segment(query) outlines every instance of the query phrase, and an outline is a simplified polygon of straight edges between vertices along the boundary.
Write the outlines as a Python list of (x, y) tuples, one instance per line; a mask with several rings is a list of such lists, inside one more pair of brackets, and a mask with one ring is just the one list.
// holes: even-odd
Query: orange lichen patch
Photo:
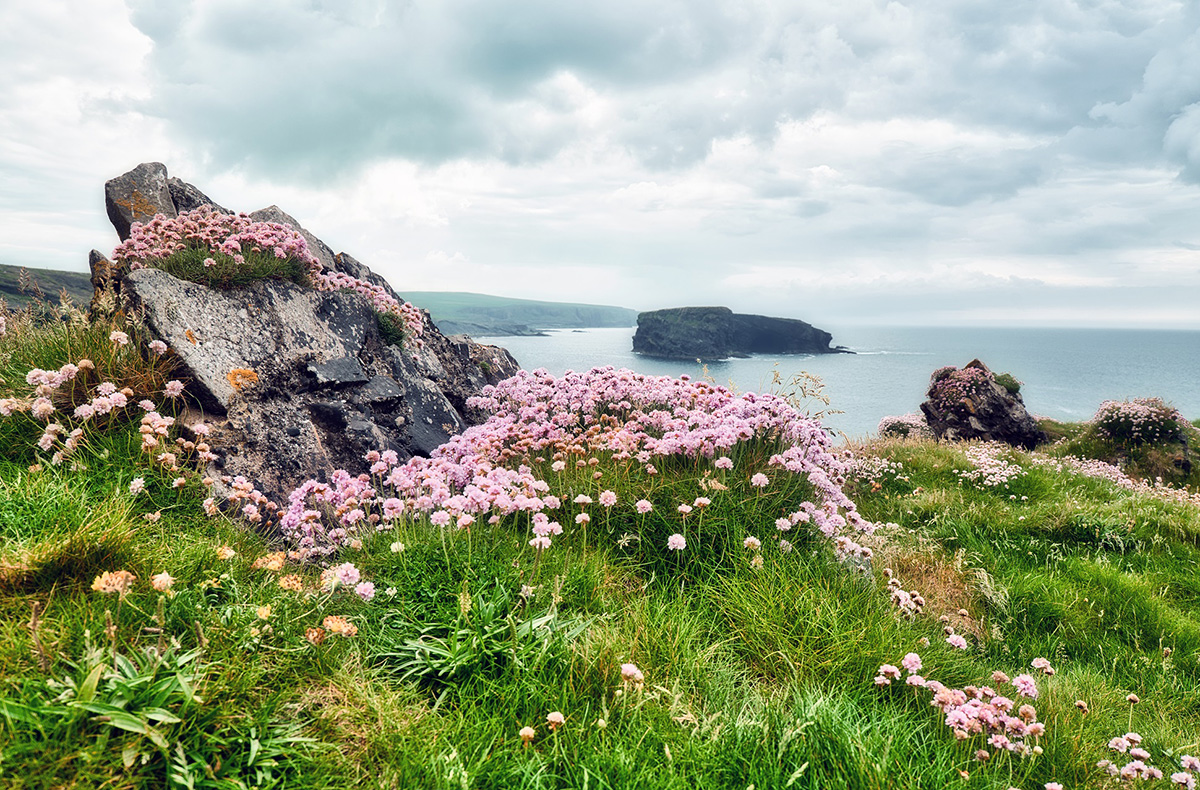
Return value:
[(129, 210), (133, 216), (134, 221), (152, 218), (158, 213), (158, 207), (139, 191), (140, 190), (134, 189), (128, 200), (115, 199), (114, 203)]
[(231, 387), (236, 391), (240, 391), (247, 386), (255, 384), (259, 381), (259, 377), (252, 369), (240, 368), (234, 368), (227, 375), (227, 379)]
[(188, 329), (185, 332), (185, 337), (191, 344), (196, 345), (197, 341), (194, 334), (193, 334), (192, 330)]

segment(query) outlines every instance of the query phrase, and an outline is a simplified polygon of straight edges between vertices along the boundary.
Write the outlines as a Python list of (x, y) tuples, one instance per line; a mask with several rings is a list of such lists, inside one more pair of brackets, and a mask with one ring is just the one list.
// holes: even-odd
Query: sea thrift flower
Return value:
[(627, 682), (632, 682), (641, 685), (644, 681), (644, 676), (641, 670), (633, 663), (622, 663), (621, 670), (622, 679)]
[(316, 627), (306, 628), (305, 635), (306, 640), (311, 644), (315, 646), (322, 644), (325, 641), (326, 633), (324, 629)]
[(644, 499), (636, 501), (635, 508), (639, 514), (645, 514), (649, 512), (653, 509), (652, 503)]
[(223, 545), (217, 549), (217, 557), (221, 560), (230, 560), (238, 553), (231, 547), (227, 545)]
[(129, 486), (129, 491), (131, 495), (137, 495), (141, 493), (145, 490), (145, 482), (143, 477), (137, 477), (132, 480)]
[(184, 388), (182, 382), (175, 380), (170, 380), (165, 386), (163, 391), (165, 396), (171, 398), (179, 397), (182, 393)]
[(128, 345), (129, 341), (129, 337), (127, 333), (115, 330), (110, 333), (110, 340), (120, 346)]
[(1130, 704), (1136, 704), (1140, 702), (1140, 698), (1135, 693), (1130, 693), (1126, 698)]
[(162, 356), (169, 349), (165, 342), (156, 339), (149, 343), (149, 349), (158, 356)]
[(544, 535), (540, 536), (536, 536), (529, 541), (528, 545), (538, 550), (542, 550), (550, 548), (552, 544), (551, 539), (547, 536)]
[(733, 463), (729, 457), (725, 456), (721, 456), (714, 461), (714, 466), (719, 469), (726, 470), (732, 469)]
[(920, 656), (914, 652), (910, 652), (905, 655), (900, 664), (910, 673), (914, 673), (922, 669), (922, 662)]
[(289, 591), (298, 592), (302, 590), (303, 586), (302, 580), (300, 576), (296, 574), (291, 574), (280, 577), (278, 583), (281, 588)]
[(575, 504), (580, 504), (584, 505), (588, 504), (592, 504), (592, 500), (590, 496), (583, 494), (575, 496), (574, 500)]
[(674, 533), (668, 538), (667, 547), (669, 550), (678, 551), (686, 548), (686, 542), (684, 536), (678, 533)]
[(599, 503), (604, 507), (609, 508), (615, 505), (617, 501), (617, 496), (612, 490), (605, 490), (599, 496)]
[(755, 569), (760, 569), (763, 567), (764, 561), (762, 554), (756, 554), (750, 561), (750, 566)]
[(368, 582), (362, 582), (356, 585), (355, 592), (364, 602), (370, 602), (375, 595), (375, 586), (372, 582), (366, 581)]
[(694, 501), (693, 506), (697, 508), (705, 508), (711, 504), (711, 500), (706, 497), (697, 497)]
[(399, 541), (395, 541), (390, 545), (390, 549), (392, 553), (401, 553), (405, 551), (405, 545)]
[(1055, 671), (1052, 667), (1048, 659), (1042, 657), (1038, 657), (1031, 662), (1031, 666), (1036, 669), (1043, 671), (1043, 673), (1049, 676), (1055, 674)]
[(1044, 785), (1045, 790), (1063, 790), (1063, 784), (1056, 782), (1049, 782)]
[(1180, 759), (1181, 767), (1188, 771), (1195, 772), (1200, 772), (1200, 759), (1191, 755), (1183, 755)]
[(680, 504), (677, 509), (679, 513), (686, 517), (692, 511), (692, 507), (686, 503), (684, 504)]
[(946, 638), (946, 642), (952, 646), (959, 649), (964, 650), (968, 649), (968, 644), (963, 636), (956, 634), (952, 634)]
[(744, 539), (743, 543), (744, 547), (751, 550), (758, 551), (761, 547), (761, 541), (755, 537), (749, 536)]
[(165, 572), (155, 575), (151, 579), (151, 586), (157, 591), (163, 593), (169, 592), (175, 580), (169, 573)]
[(750, 482), (752, 486), (760, 488), (766, 487), (769, 483), (769, 478), (765, 475), (761, 473), (756, 473), (753, 477), (752, 475)]
[(1033, 677), (1027, 674), (1023, 674), (1017, 676), (1012, 679), (1012, 684), (1018, 691), (1022, 695), (1031, 699), (1037, 699), (1038, 695), (1038, 691)]
[(519, 736), (525, 746), (528, 746), (531, 741), (535, 738), (536, 734), (535, 729), (529, 726), (523, 726), (519, 732)]
[(547, 715), (547, 726), (553, 731), (555, 731), (565, 723), (565, 717), (561, 712), (555, 711)]
[(257, 606), (256, 614), (257, 618), (265, 621), (270, 619), (272, 613), (272, 609), (271, 605), (263, 605), (258, 607)]
[(791, 530), (792, 525), (790, 519), (781, 517), (775, 521), (776, 529), (782, 532)]

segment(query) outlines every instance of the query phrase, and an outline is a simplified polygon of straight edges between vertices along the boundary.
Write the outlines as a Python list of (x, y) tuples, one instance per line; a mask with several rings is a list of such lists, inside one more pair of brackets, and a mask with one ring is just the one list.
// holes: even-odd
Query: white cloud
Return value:
[(0, 207), (0, 262), (79, 267), (89, 247), (114, 243), (103, 216), (101, 183), (142, 161), (158, 160), (232, 209), (278, 204), (339, 250), (343, 248), (405, 288), (467, 290), (648, 308), (693, 302), (839, 321), (1056, 320), (1055, 315), (1131, 323), (1187, 320), (1200, 269), (1200, 60), (1200, 6), (1171, 0), (1112, 2), (1020, 0), (1004, 3), (760, 0), (680, 0), (648, 6), (628, 0), (525, 0), (517, 5), (468, 0), (315, 2), (210, 0), (179, 3), (47, 0), (0, 9)]

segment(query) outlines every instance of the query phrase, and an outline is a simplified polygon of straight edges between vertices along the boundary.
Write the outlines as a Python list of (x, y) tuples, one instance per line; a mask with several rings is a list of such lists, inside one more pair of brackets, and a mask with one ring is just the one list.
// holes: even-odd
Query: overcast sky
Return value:
[(277, 203), (337, 250), (345, 250), (389, 278), (397, 290), (461, 290), (531, 298), (617, 304), (642, 309), (700, 303), (801, 318), (832, 327), (854, 323), (1175, 326), (1200, 328), (1200, 2), (1164, 0), (436, 0), (42, 0), (0, 4), (0, 263), (85, 271), (88, 250), (110, 251), (117, 240), (104, 214), (102, 183), (143, 161), (158, 161), (226, 206), (246, 211)]

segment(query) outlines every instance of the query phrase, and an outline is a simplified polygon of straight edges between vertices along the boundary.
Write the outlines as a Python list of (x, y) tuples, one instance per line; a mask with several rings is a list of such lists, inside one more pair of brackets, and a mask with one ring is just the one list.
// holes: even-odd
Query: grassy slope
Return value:
[[(74, 301), (86, 305), (90, 300), (93, 293), (89, 275), (82, 273), (30, 268), (28, 272), (46, 296), (56, 299), (64, 287)], [(20, 268), (0, 263), (0, 299), (15, 307), (25, 306), (32, 297), (20, 290), (19, 281)]]
[[(178, 490), (139, 453), (134, 425), (109, 431), (80, 457), (83, 468), (29, 470), (28, 444), (6, 432), (0, 472), (0, 787), (161, 787), (172, 777), (198, 786), (354, 787), (825, 788), (1039, 788), (1052, 779), (1071, 787), (1107, 786), (1094, 764), (1108, 754), (1104, 743), (1133, 727), (1168, 776), (1171, 756), (1200, 751), (1200, 511), (1032, 465), (1022, 453), (1011, 458), (1028, 471), (999, 490), (981, 489), (957, 475), (968, 468), (962, 448), (923, 442), (880, 442), (861, 448), (899, 465), (850, 485), (866, 517), (895, 522), (868, 578), (832, 562), (820, 545), (791, 532), (798, 549), (790, 554), (767, 550), (757, 570), (739, 550), (708, 565), (687, 552), (658, 565), (637, 562), (617, 538), (643, 529), (673, 529), (670, 512), (606, 522), (597, 506), (589, 538), (571, 529), (539, 563), (526, 545), (527, 525), (507, 522), (443, 534), (421, 521), (370, 537), (350, 557), (379, 590), (374, 601), (317, 592), (319, 569), (295, 567), (308, 593), (281, 589), (280, 573), (251, 565), (272, 548), (259, 536), (200, 512), (205, 490), (194, 480)], [(993, 669), (1018, 674), (1037, 656), (1050, 657), (1059, 673), (1041, 681), (1044, 755), (1029, 761), (973, 762), (974, 743), (957, 743), (921, 690), (872, 685), (877, 668), (919, 649), (927, 676), (952, 685), (987, 683)], [(607, 461), (576, 473), (539, 472), (566, 493), (613, 488), (624, 503), (647, 494), (660, 503), (691, 499), (709, 463), (663, 462), (656, 478)], [(773, 518), (804, 493), (776, 480), (765, 493), (750, 488), (738, 474), (762, 460), (747, 450), (703, 518), (772, 544)], [(414, 655), (409, 642), (428, 627), (464, 630), (457, 650), (466, 671), (446, 682), (401, 680)], [(883, 588), (885, 564), (930, 601), (913, 623), (896, 617)], [(120, 569), (133, 571), (140, 580), (124, 603), (88, 589), (97, 573)], [(565, 636), (523, 641), (511, 635), (519, 623), (553, 609)], [(360, 633), (311, 646), (303, 635), (330, 614), (348, 617)], [(164, 635), (153, 633), (159, 597), (145, 582), (166, 569), (176, 578), (173, 597), (162, 597)], [(161, 641), (193, 660), (168, 672), (147, 656)], [(113, 661), (105, 625), (111, 614), (125, 677), (88, 673)], [(645, 672), (644, 689), (621, 684), (618, 667), (631, 660)], [(941, 615), (972, 643), (965, 653), (944, 644)], [(146, 717), (154, 736), (118, 728), (121, 711)], [(485, 611), (497, 600), (506, 615), (488, 636)], [(544, 723), (551, 710), (565, 714), (566, 726), (552, 734)], [(517, 731), (528, 724), (538, 729), (533, 744), (523, 747)], [(514, 595), (523, 583), (536, 587), (528, 605)], [(42, 609), (36, 638), (28, 626), (35, 605)], [(146, 493), (129, 494), (134, 477), (146, 478)], [(238, 552), (228, 560), (217, 555), (226, 543)], [(472, 644), (499, 647), (485, 657)]]

